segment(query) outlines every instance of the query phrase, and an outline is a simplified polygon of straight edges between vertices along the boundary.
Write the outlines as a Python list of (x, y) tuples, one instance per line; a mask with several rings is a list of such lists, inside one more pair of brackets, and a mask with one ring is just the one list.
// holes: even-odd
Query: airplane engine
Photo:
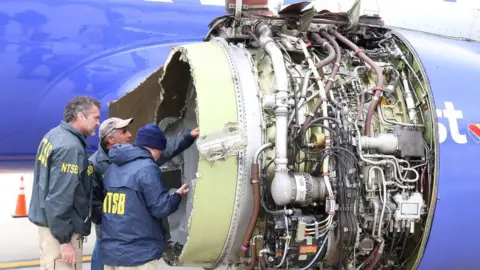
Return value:
[(169, 217), (170, 242), (163, 258), (172, 266), (197, 266), (213, 269), (225, 264), (252, 269), (294, 268), (299, 269), (414, 269), (421, 259), (429, 234), (436, 202), (438, 166), (438, 140), (434, 101), (426, 73), (414, 50), (398, 32), (366, 24), (342, 25), (315, 19), (293, 23), (291, 18), (270, 18), (248, 15), (236, 20), (228, 16), (215, 19), (205, 41), (173, 47), (164, 66), (154, 73), (133, 91), (110, 105), (110, 116), (135, 117), (133, 132), (148, 121), (158, 123), (170, 138), (185, 129), (200, 126), (201, 135), (192, 147), (161, 167), (166, 183), (173, 190), (188, 182), (190, 191), (177, 212)]

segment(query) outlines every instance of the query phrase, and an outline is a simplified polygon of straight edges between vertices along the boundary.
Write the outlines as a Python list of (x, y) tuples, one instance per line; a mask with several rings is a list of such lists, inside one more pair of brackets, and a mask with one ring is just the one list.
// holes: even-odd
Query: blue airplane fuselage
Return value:
[[(0, 103), (0, 172), (15, 170), (31, 171), (38, 144), (45, 132), (60, 123), (65, 105), (73, 96), (84, 95), (94, 96), (102, 102), (101, 121), (107, 117), (108, 102), (117, 99), (143, 81), (149, 74), (163, 65), (171, 46), (188, 42), (201, 41), (208, 30), (208, 24), (214, 18), (225, 14), (223, 6), (204, 5), (198, 0), (185, 0), (169, 2), (134, 0), (106, 0), (102, 1), (86, 0), (1, 0), (0, 5)], [(444, 38), (423, 33), (406, 30), (398, 30), (416, 50), (426, 71), (434, 96), (439, 124), (440, 156), (439, 198), (427, 247), (419, 269), (425, 270), (458, 269), (480, 269), (480, 234), (477, 227), (480, 222), (480, 217), (476, 215), (475, 199), (480, 193), (480, 181), (479, 159), (474, 158), (480, 150), (477, 138), (469, 134), (467, 125), (480, 123), (480, 89), (480, 44)], [(98, 142), (98, 136), (92, 136), (88, 138), (90, 152), (95, 152)]]

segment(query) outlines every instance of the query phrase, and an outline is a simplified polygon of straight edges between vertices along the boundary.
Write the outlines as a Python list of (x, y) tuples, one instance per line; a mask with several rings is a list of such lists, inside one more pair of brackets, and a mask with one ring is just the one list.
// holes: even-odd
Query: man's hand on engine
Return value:
[(179, 189), (177, 189), (176, 193), (177, 193), (183, 197), (186, 195), (187, 195), (188, 191), (189, 191), (188, 186), (187, 184), (183, 184)]
[(199, 128), (195, 128), (195, 129), (191, 131), (191, 136), (195, 137), (195, 138), (199, 136)]

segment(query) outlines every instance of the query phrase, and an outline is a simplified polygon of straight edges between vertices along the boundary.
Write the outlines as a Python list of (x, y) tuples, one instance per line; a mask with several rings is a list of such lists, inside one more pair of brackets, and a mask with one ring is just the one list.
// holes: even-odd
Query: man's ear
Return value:
[(114, 138), (112, 136), (108, 135), (106, 139), (106, 140), (108, 144), (113, 145), (114, 141)]
[(77, 115), (77, 119), (84, 120), (82, 121), (86, 120), (86, 119), (85, 115), (81, 112), (80, 111)]

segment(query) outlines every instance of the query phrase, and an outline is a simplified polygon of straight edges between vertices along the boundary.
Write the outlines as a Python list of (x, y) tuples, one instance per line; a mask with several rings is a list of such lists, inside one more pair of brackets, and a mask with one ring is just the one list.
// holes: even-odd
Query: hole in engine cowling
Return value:
[[(133, 144), (139, 128), (148, 123), (157, 123), (164, 132), (168, 139), (168, 144), (176, 144), (176, 140), (181, 139), (182, 134), (187, 128), (192, 130), (198, 126), (196, 105), (196, 92), (190, 72), (190, 65), (186, 62), (181, 60), (182, 52), (177, 52), (172, 57), (169, 63), (164, 67), (160, 68), (148, 76), (141, 84), (118, 100), (113, 102), (109, 106), (109, 117), (134, 118), (134, 122), (130, 126)], [(166, 239), (172, 243), (165, 251), (164, 255), (167, 262), (175, 260), (180, 254), (188, 238), (188, 224), (192, 209), (194, 190), (193, 181), (196, 177), (199, 158), (199, 153), (195, 142), (185, 150), (159, 166), (162, 171), (162, 180), (171, 194), (186, 182), (189, 186), (189, 194), (183, 198), (177, 211), (168, 217), (168, 224), (163, 219), (163, 223), (166, 233)]]
[[(163, 90), (160, 104), (158, 107), (156, 115), (157, 122), (171, 143), (175, 143), (175, 138), (182, 135), (186, 128), (192, 130), (198, 127), (197, 113), (196, 92), (190, 70), (191, 68), (188, 62), (182, 60), (182, 52), (177, 52), (172, 57), (170, 61), (165, 67), (164, 76), (157, 81)], [(189, 219), (191, 215), (194, 191), (194, 181), (198, 167), (199, 153), (196, 145), (194, 142), (190, 147), (170, 160), (163, 164), (159, 164), (163, 174), (163, 181), (171, 193), (185, 183), (189, 185), (189, 194), (183, 198), (177, 211), (168, 217), (168, 226), (164, 221), (165, 230), (170, 233), (169, 246), (164, 253), (164, 259), (168, 262), (174, 261), (180, 254), (183, 247), (186, 243), (188, 238), (188, 233)]]
[[(143, 94), (135, 94), (141, 99), (129, 101), (130, 93), (114, 103), (122, 103), (123, 108), (112, 105), (121, 116), (137, 117), (133, 114), (123, 113), (133, 107), (140, 112), (150, 113), (150, 117), (140, 124), (157, 123), (163, 129), (170, 140), (186, 127), (194, 128), (201, 124), (200, 130), (203, 136), (199, 137), (194, 144), (181, 154), (161, 166), (164, 183), (172, 192), (183, 183), (189, 184), (189, 193), (176, 212), (168, 217), (170, 235), (168, 247), (164, 250), (163, 259), (169, 264), (188, 266), (208, 266), (216, 262), (223, 252), (225, 243), (223, 238), (232, 235), (232, 249), (239, 249), (244, 233), (238, 230), (246, 230), (246, 222), (231, 230), (232, 218), (237, 203), (246, 198), (239, 211), (241, 220), (248, 220), (251, 202), (251, 192), (246, 189), (250, 186), (246, 180), (239, 183), (246, 175), (239, 178), (237, 152), (244, 149), (247, 141), (242, 127), (238, 122), (238, 111), (230, 67), (223, 50), (216, 42), (198, 44), (191, 46), (181, 46), (172, 51), (163, 67), (164, 75), (153, 73), (138, 87), (131, 92), (142, 91)], [(216, 237), (210, 237), (204, 232), (215, 231)], [(212, 61), (212, 55), (217, 56), (216, 61)], [(213, 79), (215, 84), (210, 84)]]

